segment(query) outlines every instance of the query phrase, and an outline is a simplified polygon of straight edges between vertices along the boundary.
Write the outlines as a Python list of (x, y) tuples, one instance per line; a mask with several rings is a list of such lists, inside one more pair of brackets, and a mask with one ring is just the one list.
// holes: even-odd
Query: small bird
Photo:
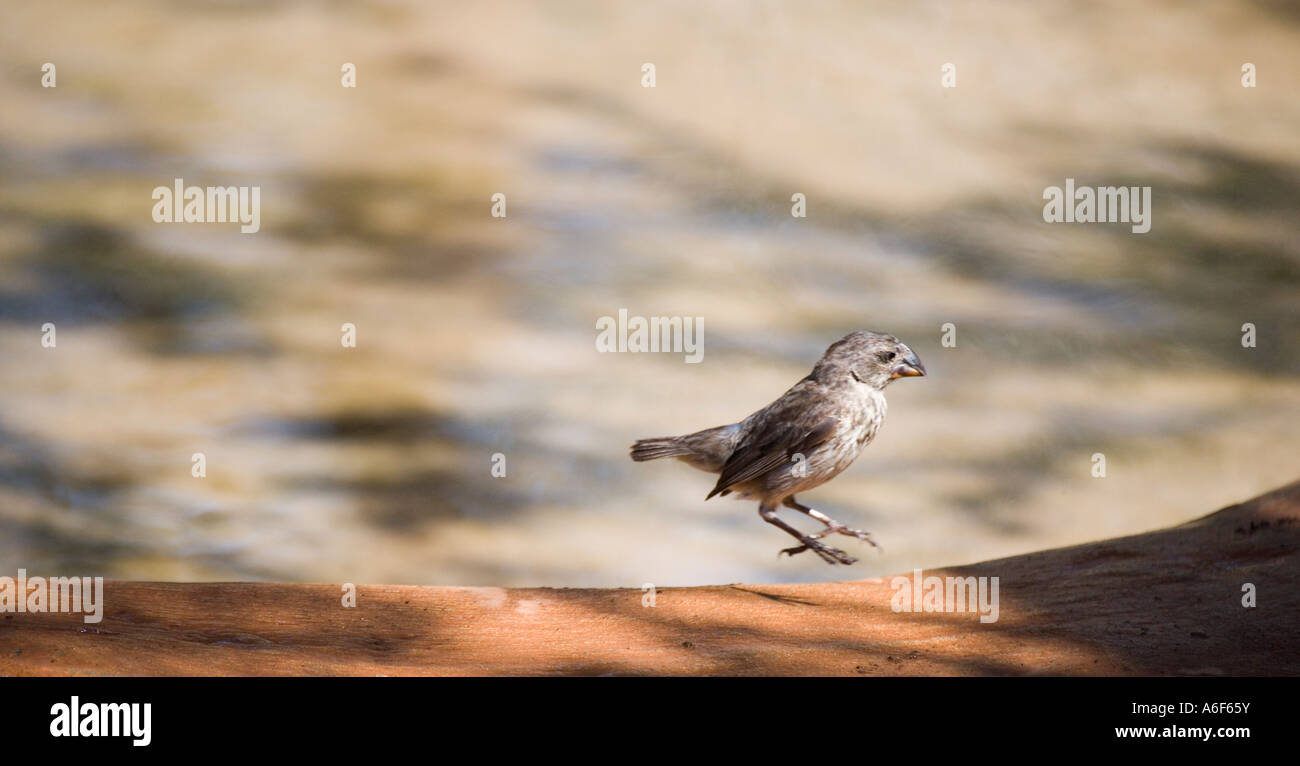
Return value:
[[(680, 436), (637, 440), (630, 450), (634, 462), (673, 456), (700, 470), (721, 475), (706, 499), (735, 492), (738, 497), (758, 500), (760, 517), (798, 539), (801, 545), (779, 551), (792, 556), (810, 549), (830, 564), (853, 564), (857, 559), (820, 541), (833, 532), (856, 538), (878, 547), (867, 532), (853, 529), (796, 500), (795, 494), (822, 485), (849, 467), (881, 427), (887, 410), (883, 389), (896, 378), (922, 376), (927, 372), (916, 354), (894, 336), (859, 330), (830, 345), (809, 375), (797, 383), (775, 401), (739, 422)], [(781, 504), (823, 523), (824, 529), (808, 536), (776, 517)]]

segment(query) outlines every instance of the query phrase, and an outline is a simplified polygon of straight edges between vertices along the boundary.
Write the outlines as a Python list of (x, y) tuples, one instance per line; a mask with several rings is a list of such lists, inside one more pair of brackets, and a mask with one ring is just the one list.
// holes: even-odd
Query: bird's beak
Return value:
[(914, 352), (902, 358), (892, 371), (891, 379), (895, 379), (905, 377), (926, 376), (926, 370)]

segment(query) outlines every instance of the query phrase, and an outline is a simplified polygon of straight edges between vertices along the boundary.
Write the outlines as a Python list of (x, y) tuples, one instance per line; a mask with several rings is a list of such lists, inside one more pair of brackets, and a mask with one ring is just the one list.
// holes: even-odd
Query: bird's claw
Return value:
[(851, 528), (838, 524), (829, 524), (825, 529), (820, 532), (810, 535), (811, 539), (819, 539), (833, 533), (837, 533), (856, 538), (869, 544), (873, 547), (879, 549), (880, 547), (871, 537), (870, 533), (860, 530)]
[(820, 542), (814, 537), (804, 538), (804, 545), (781, 550), (780, 553), (792, 556), (807, 550), (811, 550), (828, 563), (833, 565), (837, 563), (847, 565), (854, 564), (858, 560), (843, 551)]

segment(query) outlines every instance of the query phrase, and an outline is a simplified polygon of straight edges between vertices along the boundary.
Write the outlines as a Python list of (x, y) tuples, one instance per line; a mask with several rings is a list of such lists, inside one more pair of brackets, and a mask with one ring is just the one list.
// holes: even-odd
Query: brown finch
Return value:
[[(801, 545), (780, 551), (792, 555), (811, 549), (828, 563), (853, 564), (856, 559), (820, 540), (833, 533), (855, 537), (877, 547), (868, 533), (844, 525), (817, 510), (796, 501), (795, 494), (819, 486), (845, 470), (878, 432), (886, 413), (885, 386), (898, 377), (924, 376), (927, 372), (915, 353), (892, 335), (859, 330), (832, 344), (807, 376), (773, 402), (742, 421), (681, 436), (637, 440), (630, 451), (635, 462), (674, 456), (698, 469), (721, 475), (706, 499), (735, 492), (739, 497), (758, 500), (760, 517), (798, 539)], [(803, 513), (824, 524), (824, 530), (808, 536), (778, 519), (776, 510), (782, 505)]]

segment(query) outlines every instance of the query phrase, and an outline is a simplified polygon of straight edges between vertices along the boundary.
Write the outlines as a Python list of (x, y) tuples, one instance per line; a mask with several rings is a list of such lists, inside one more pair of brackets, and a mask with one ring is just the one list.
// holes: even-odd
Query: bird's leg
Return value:
[(854, 537), (868, 543), (874, 548), (881, 548), (871, 537), (869, 532), (850, 528), (821, 512), (797, 502), (793, 495), (783, 500), (785, 506), (801, 512), (823, 523), (826, 527), (823, 531), (809, 536), (813, 539), (819, 539), (833, 533)]
[(759, 512), (761, 517), (767, 522), (783, 530), (800, 541), (800, 546), (784, 549), (779, 552), (793, 556), (806, 550), (811, 550), (829, 564), (841, 563), (847, 565), (854, 563), (858, 560), (848, 555), (843, 551), (829, 546), (821, 542), (814, 536), (805, 535), (798, 530), (780, 520), (777, 516), (777, 508), (764, 504), (760, 504)]

